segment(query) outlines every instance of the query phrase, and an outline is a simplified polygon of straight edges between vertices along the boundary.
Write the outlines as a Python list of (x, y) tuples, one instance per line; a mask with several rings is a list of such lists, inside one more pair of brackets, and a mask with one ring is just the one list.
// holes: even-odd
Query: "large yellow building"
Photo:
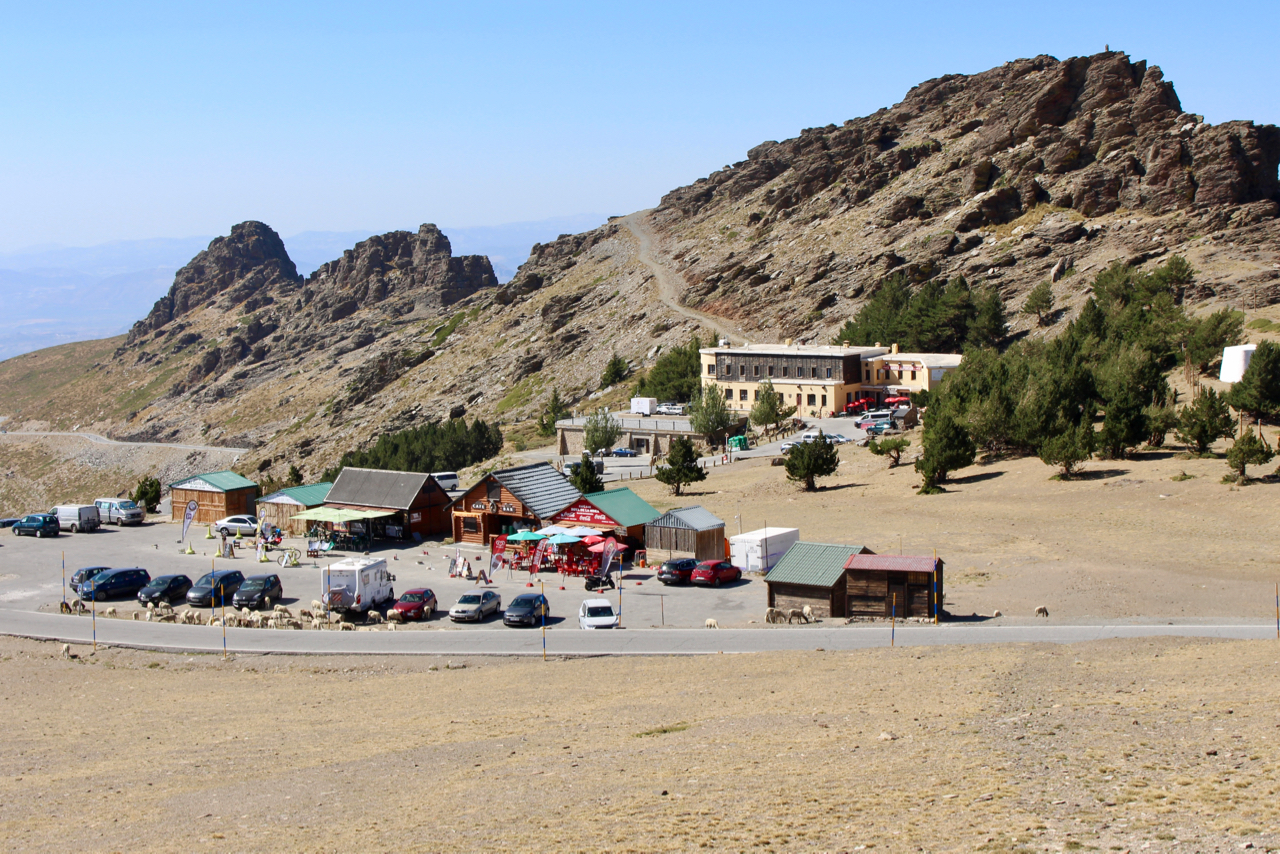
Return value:
[(871, 398), (878, 403), (890, 396), (935, 388), (945, 374), (959, 365), (962, 357), (948, 354), (899, 354), (896, 347), (862, 347), (827, 345), (790, 345), (749, 344), (741, 347), (715, 347), (700, 349), (703, 386), (717, 385), (731, 411), (748, 412), (759, 398), (759, 385), (767, 379), (786, 404), (796, 406), (798, 415), (806, 417), (827, 417), (862, 398)]

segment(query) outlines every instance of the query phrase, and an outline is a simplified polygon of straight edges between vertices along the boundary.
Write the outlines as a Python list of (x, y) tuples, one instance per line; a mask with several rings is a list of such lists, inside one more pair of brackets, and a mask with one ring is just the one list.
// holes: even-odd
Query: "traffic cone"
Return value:
[(194, 548), (188, 543), (186, 550), (182, 553), (189, 555), (194, 555), (195, 553)]
[(210, 539), (210, 540), (215, 538), (212, 532), (212, 525), (207, 526), (207, 531), (205, 539)]

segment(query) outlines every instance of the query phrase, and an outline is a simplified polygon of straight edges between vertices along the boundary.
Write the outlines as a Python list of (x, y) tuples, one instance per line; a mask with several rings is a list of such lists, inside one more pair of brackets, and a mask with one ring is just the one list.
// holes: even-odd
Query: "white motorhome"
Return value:
[(52, 508), (48, 514), (58, 517), (60, 530), (69, 531), (73, 533), (86, 532), (92, 532), (100, 526), (100, 515), (97, 507), (93, 505), (60, 505)]
[(362, 557), (352, 557), (333, 563), (321, 572), (322, 599), (330, 610), (339, 611), (365, 612), (382, 603), (395, 601), (393, 585), (396, 577), (388, 571), (385, 560)]

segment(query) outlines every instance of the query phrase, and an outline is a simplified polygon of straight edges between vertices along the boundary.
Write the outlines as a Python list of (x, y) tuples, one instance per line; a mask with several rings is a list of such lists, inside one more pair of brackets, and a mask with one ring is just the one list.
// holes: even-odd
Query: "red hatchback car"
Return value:
[(727, 561), (706, 561), (699, 563), (692, 573), (691, 580), (693, 584), (718, 586), (723, 582), (730, 582), (739, 580), (742, 576), (742, 570)]
[(437, 600), (435, 595), (431, 590), (424, 588), (417, 588), (406, 591), (393, 606), (393, 610), (399, 612), (405, 620), (428, 620), (437, 606)]

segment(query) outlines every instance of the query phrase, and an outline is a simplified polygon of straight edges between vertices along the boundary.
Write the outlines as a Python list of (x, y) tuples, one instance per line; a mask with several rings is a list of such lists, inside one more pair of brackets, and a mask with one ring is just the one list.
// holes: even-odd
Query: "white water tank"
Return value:
[(1256, 348), (1256, 344), (1246, 344), (1237, 346), (1229, 346), (1224, 348), (1219, 377), (1220, 381), (1233, 383), (1239, 381), (1250, 363), (1251, 357)]

